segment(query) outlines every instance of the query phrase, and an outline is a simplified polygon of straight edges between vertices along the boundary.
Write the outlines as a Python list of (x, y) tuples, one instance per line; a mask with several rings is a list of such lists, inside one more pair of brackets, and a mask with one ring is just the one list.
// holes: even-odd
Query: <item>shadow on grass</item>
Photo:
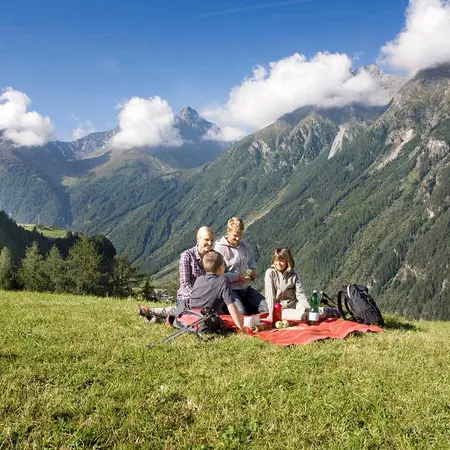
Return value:
[(385, 326), (382, 328), (389, 330), (412, 331), (417, 331), (419, 330), (417, 326), (406, 320), (398, 317), (394, 317), (390, 316), (392, 317), (386, 317), (385, 320)]
[(0, 361), (1, 359), (13, 361), (19, 358), (19, 355), (14, 353), (8, 353), (0, 352)]

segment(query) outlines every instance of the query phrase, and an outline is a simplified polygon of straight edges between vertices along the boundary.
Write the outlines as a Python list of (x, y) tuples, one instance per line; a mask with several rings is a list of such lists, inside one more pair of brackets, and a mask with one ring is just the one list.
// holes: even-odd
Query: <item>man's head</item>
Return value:
[(225, 268), (223, 257), (221, 254), (213, 250), (209, 251), (203, 256), (202, 263), (206, 273), (215, 274), (221, 276), (224, 274)]
[(243, 221), (239, 218), (234, 217), (228, 220), (226, 238), (232, 247), (238, 247), (241, 241), (244, 230), (244, 225)]
[(214, 244), (214, 232), (210, 227), (204, 226), (197, 231), (197, 247), (200, 255), (203, 256), (207, 252), (213, 248)]

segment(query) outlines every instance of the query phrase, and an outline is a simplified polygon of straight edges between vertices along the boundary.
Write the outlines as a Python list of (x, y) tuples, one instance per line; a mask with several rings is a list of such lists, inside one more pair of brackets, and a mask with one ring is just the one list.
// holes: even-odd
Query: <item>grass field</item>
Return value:
[[(53, 226), (43, 225), (37, 225), (37, 230), (43, 235), (49, 238), (53, 238), (53, 239), (66, 237), (67, 231)], [(32, 231), (36, 224), (17, 224), (28, 231)]]
[(450, 416), (450, 323), (410, 322), (388, 316), (386, 333), (358, 335), (340, 341), (326, 341), (289, 348), (279, 348), (245, 335), (234, 335), (201, 342), (190, 336), (184, 336), (171, 344), (148, 350), (146, 345), (172, 332), (161, 325), (148, 326), (137, 314), (134, 301), (45, 294), (0, 292), (0, 449), (61, 448), (215, 449), (448, 449)]

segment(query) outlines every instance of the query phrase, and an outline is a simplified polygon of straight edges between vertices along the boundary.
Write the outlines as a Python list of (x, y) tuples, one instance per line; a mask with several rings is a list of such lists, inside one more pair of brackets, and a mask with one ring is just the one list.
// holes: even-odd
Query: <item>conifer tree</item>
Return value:
[(141, 291), (141, 295), (143, 299), (149, 301), (156, 300), (156, 294), (155, 290), (151, 284), (150, 279), (148, 276), (145, 281), (144, 285)]
[(37, 242), (35, 240), (31, 246), (27, 248), (19, 272), (19, 278), (25, 290), (36, 291), (44, 291), (48, 289), (47, 277), (45, 276), (43, 264), (43, 257), (40, 252)]
[(129, 259), (127, 254), (123, 254), (115, 257), (115, 262), (113, 274), (112, 278), (113, 290), (113, 295), (117, 297), (127, 297), (133, 294), (133, 288), (137, 283), (139, 278), (138, 273), (138, 269), (130, 263)]
[(102, 295), (106, 289), (101, 282), (103, 275), (101, 268), (101, 257), (97, 252), (96, 247), (87, 234), (83, 234), (77, 242), (69, 250), (69, 254), (67, 260), (68, 273), (72, 292), (79, 294), (93, 294)]
[(0, 289), (8, 290), (13, 287), (14, 279), (14, 265), (12, 257), (12, 253), (8, 247), (4, 247), (0, 253)]
[(53, 245), (44, 262), (44, 271), (45, 275), (48, 280), (48, 284), (49, 290), (56, 292), (64, 292), (68, 290), (68, 279), (66, 267), (66, 263), (62, 257), (57, 247)]
[(91, 237), (91, 241), (92, 241), (95, 247), (97, 252), (101, 258), (100, 266), (100, 270), (102, 274), (101, 283), (103, 287), (104, 293), (113, 294), (114, 286), (113, 288), (112, 282), (114, 275), (116, 250), (114, 246), (110, 240), (103, 235), (98, 234)]

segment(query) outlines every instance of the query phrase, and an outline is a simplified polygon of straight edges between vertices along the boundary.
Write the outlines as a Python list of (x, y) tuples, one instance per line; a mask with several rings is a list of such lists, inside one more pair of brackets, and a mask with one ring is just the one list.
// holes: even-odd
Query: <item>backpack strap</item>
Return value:
[[(344, 284), (343, 289), (344, 290), (339, 291), (338, 296), (338, 309), (341, 316), (344, 320), (347, 320), (354, 321), (355, 318), (354, 313), (349, 303), (349, 300), (351, 297), (350, 287), (353, 285), (349, 285), (345, 286)], [(344, 305), (349, 315), (348, 319), (345, 314), (344, 310)]]
[(350, 316), (348, 320), (360, 323), (358, 319), (356, 317), (354, 308), (352, 308), (352, 293), (350, 288), (352, 288), (358, 290), (358, 288), (356, 284), (350, 284), (352, 285), (347, 285), (346, 290), (347, 295), (345, 297), (345, 305)]
[(353, 316), (354, 318), (354, 313), (349, 304), (348, 301), (351, 297), (350, 286), (356, 286), (354, 285), (347, 285), (346, 290), (346, 294), (344, 298), (347, 311), (349, 312), (351, 316), (350, 321)]
[(342, 298), (344, 295), (345, 303), (347, 303), (345, 296), (345, 294), (342, 290), (338, 292), (338, 297), (337, 304), (339, 312), (341, 316), (344, 320), (347, 320), (345, 313), (343, 309), (343, 305)]
[(335, 300), (330, 298), (326, 293), (322, 291), (321, 293), (321, 297), (320, 301), (323, 305), (328, 307), (337, 308), (337, 305)]

